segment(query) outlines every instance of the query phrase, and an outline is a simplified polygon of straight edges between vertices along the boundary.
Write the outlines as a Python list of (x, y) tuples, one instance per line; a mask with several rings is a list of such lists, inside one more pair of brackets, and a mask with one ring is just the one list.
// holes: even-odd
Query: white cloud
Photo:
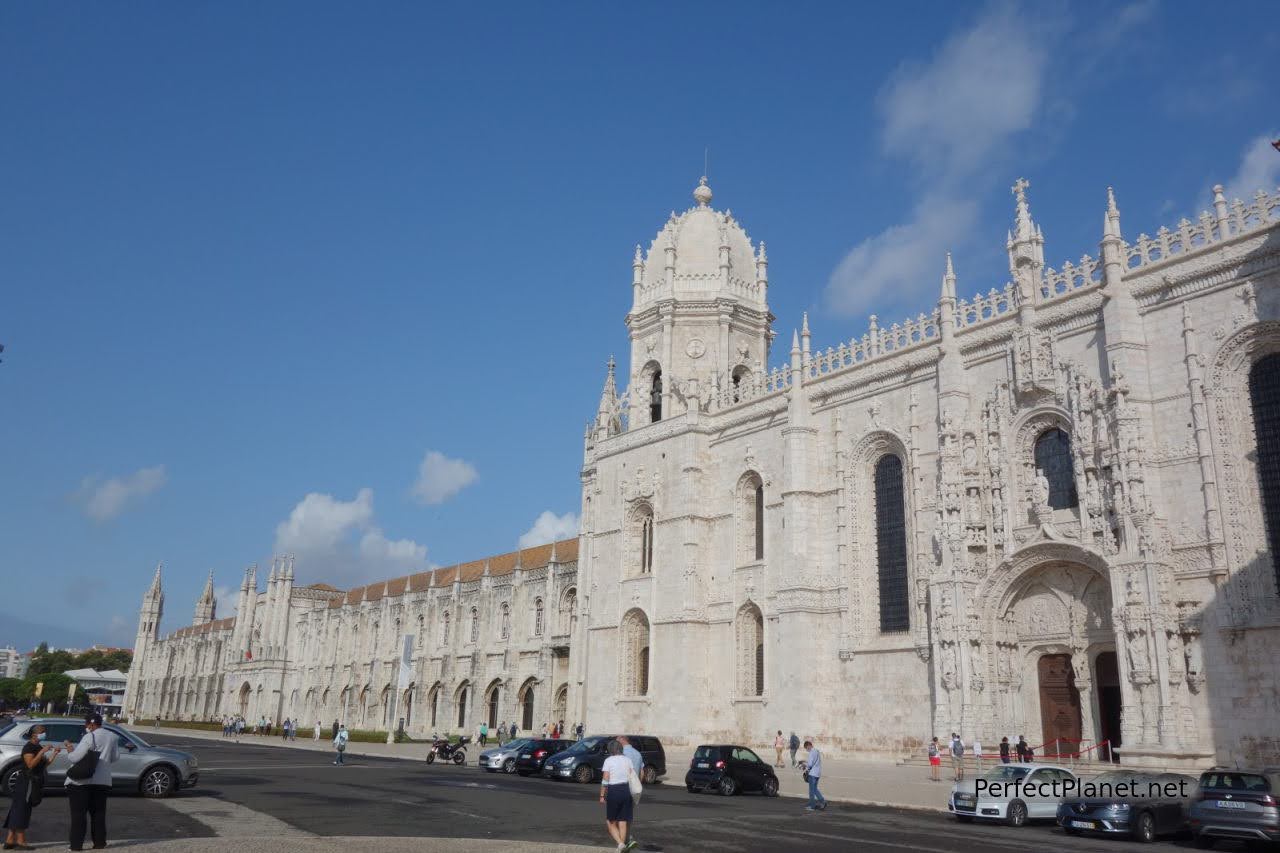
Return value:
[(216, 615), (220, 619), (229, 617), (237, 613), (239, 589), (235, 589), (225, 586), (215, 586), (214, 593), (216, 605)]
[(572, 512), (559, 516), (550, 511), (544, 511), (538, 517), (531, 528), (519, 537), (519, 548), (528, 548), (578, 536), (580, 524), (578, 515)]
[(84, 478), (74, 499), (89, 518), (97, 522), (106, 522), (118, 516), (133, 504), (164, 486), (167, 481), (165, 466), (159, 465), (141, 469), (127, 476), (113, 478), (103, 481), (93, 476)]
[(950, 36), (928, 64), (911, 63), (901, 66), (882, 89), (877, 103), (884, 120), (882, 139), (884, 149), (891, 154), (909, 157), (928, 174), (950, 182), (970, 173), (1013, 134), (1029, 128), (1039, 106), (1048, 53), (1035, 28), (1011, 6), (992, 9), (968, 29)]
[(1239, 198), (1248, 202), (1259, 188), (1273, 193), (1280, 182), (1280, 153), (1273, 148), (1271, 143), (1280, 135), (1274, 131), (1257, 137), (1250, 141), (1243, 151), (1240, 165), (1235, 175), (1225, 185), (1227, 198), (1229, 202)]
[[(946, 251), (969, 239), (977, 220), (978, 206), (974, 201), (942, 197), (925, 197), (918, 206), (909, 222), (893, 226), (859, 243), (841, 262), (831, 276), (828, 287), (828, 299), (834, 310), (846, 316), (869, 312), (886, 293), (892, 293), (896, 299), (917, 297), (922, 305), (937, 297), (944, 268)], [(898, 318), (880, 317), (884, 326)]]
[(427, 547), (408, 539), (390, 540), (375, 522), (372, 489), (364, 488), (350, 501), (343, 501), (326, 494), (310, 493), (294, 507), (288, 519), (276, 526), (275, 552), (295, 554), (299, 573), (310, 582), (322, 581), (337, 586), (352, 586), (364, 582), (424, 570)]
[(436, 451), (428, 451), (421, 462), (418, 477), (411, 490), (411, 494), (423, 505), (441, 504), (477, 479), (476, 469), (472, 465), (461, 459), (451, 459)]

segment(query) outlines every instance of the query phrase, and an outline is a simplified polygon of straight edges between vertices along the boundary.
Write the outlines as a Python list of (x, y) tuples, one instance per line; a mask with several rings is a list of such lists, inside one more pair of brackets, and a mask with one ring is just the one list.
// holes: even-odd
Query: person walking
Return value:
[(793, 768), (798, 766), (797, 757), (797, 752), (801, 744), (799, 738), (793, 730), (789, 739), (789, 745), (791, 765)]
[(928, 746), (928, 755), (930, 767), (931, 781), (941, 781), (940, 776), (940, 769), (941, 763), (940, 752), (940, 748), (937, 736), (933, 736), (931, 741)]
[[(68, 740), (65, 744), (69, 766), (64, 784), (70, 808), (69, 850), (82, 850), (88, 828), (95, 850), (106, 847), (106, 826), (107, 796), (112, 784), (112, 765), (118, 760), (118, 741), (115, 734), (102, 728), (102, 716), (95, 713), (85, 719), (85, 732), (78, 745), (73, 747)], [(72, 778), (75, 765), (83, 760), (92, 764), (92, 772), (84, 778)], [(89, 819), (87, 828), (86, 814)]]
[(954, 773), (954, 781), (960, 781), (964, 779), (963, 759), (965, 746), (963, 742), (959, 737), (957, 733), (953, 732), (951, 736), (950, 748), (951, 762)]
[(289, 739), (289, 733), (291, 722), (291, 718), (286, 718), (282, 725), (282, 739), (287, 742)]
[(1020, 735), (1016, 747), (1016, 754), (1019, 762), (1023, 763), (1027, 761), (1027, 754), (1029, 747), (1025, 739), (1025, 735)]
[(547, 739), (548, 735), (549, 727), (548, 723), (543, 722), (541, 729), (541, 739)]
[(487, 722), (482, 721), (479, 728), (479, 742), (481, 747), (487, 746), (488, 728)]
[(972, 748), (975, 759), (975, 776), (981, 776), (983, 769), (983, 760), (982, 749), (979, 736), (976, 735), (972, 744)]
[(1006, 764), (1010, 764), (1010, 747), (1007, 736), (1003, 736), (999, 746), (1000, 763)]
[(30, 826), (33, 808), (41, 802), (46, 776), (46, 767), (60, 751), (59, 747), (45, 744), (46, 730), (43, 725), (35, 725), (29, 731), (21, 752), (21, 760), (11, 794), (11, 804), (4, 823), (7, 833), (3, 845), (4, 849), (34, 850), (27, 843), (26, 832)]
[(637, 776), (643, 778), (643, 756), (630, 742), (629, 737), (624, 735), (617, 738), (618, 743), (622, 746), (622, 754), (630, 761)]
[(632, 763), (622, 754), (623, 748), (618, 740), (611, 740), (606, 747), (608, 755), (602, 767), (602, 778), (599, 802), (606, 805), (606, 824), (610, 837), (616, 842), (619, 853), (635, 849), (636, 841), (627, 841), (629, 826), (633, 822), (634, 802), (629, 783), (634, 770)]
[(340, 728), (339, 721), (335, 718), (333, 721), (331, 729), (331, 738), (336, 739)]
[(579, 722), (576, 728), (576, 740), (580, 742), (583, 738), (583, 730), (584, 732), (583, 723)]
[(783, 754), (786, 743), (782, 731), (778, 729), (774, 744), (776, 755), (775, 767), (783, 767)]
[(506, 725), (505, 721), (500, 721), (496, 731), (496, 735), (498, 746), (501, 747), (505, 739), (505, 729)]
[(804, 778), (809, 787), (809, 798), (806, 811), (816, 811), (825, 810), (827, 806), (826, 800), (819, 790), (819, 784), (822, 771), (822, 756), (811, 740), (805, 740), (804, 747), (807, 751), (807, 758), (805, 763)]
[(322, 727), (321, 721), (317, 720), (314, 729), (313, 740), (318, 741), (320, 738)]
[(347, 747), (349, 736), (347, 731), (345, 725), (341, 725), (333, 741), (333, 745), (336, 751), (336, 757), (333, 763), (336, 767), (344, 764), (344, 754)]

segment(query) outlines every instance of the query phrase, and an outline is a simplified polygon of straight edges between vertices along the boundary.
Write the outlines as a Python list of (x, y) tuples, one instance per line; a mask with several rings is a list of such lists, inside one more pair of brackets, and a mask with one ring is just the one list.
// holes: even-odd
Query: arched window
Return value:
[(520, 700), (521, 714), (521, 728), (526, 731), (532, 731), (534, 726), (534, 718), (535, 682), (531, 679), (525, 683), (521, 690)]
[(563, 595), (561, 600), (560, 615), (560, 627), (558, 633), (563, 634), (571, 634), (573, 630), (574, 624), (576, 617), (576, 588), (570, 588)]
[(763, 619), (760, 609), (753, 604), (748, 604), (739, 611), (736, 622), (738, 679), (738, 696), (762, 696), (764, 687), (763, 660)]
[(487, 697), (486, 705), (487, 707), (487, 723), (490, 729), (496, 728), (498, 720), (497, 719), (500, 695), (500, 686), (496, 683), (490, 687)]
[(480, 627), (478, 611), (477, 607), (472, 607), (470, 613), (470, 639), (471, 643), (477, 643), (479, 639), (479, 629)]
[(450, 635), (450, 630), (451, 616), (450, 612), (446, 610), (443, 615), (442, 622), (442, 644), (446, 645), (449, 643)]
[(875, 502), (880, 628), (885, 633), (907, 631), (909, 627), (908, 580), (903, 473), (902, 461), (897, 455), (887, 454), (879, 459), (875, 467)]
[(504, 640), (508, 639), (510, 635), (510, 605), (504, 602), (500, 608), (500, 638)]
[(430, 722), (430, 726), (434, 729), (437, 725), (439, 705), (440, 685), (436, 684), (432, 688), (429, 694)]
[(421, 649), (423, 645), (425, 636), (425, 619), (424, 615), (420, 614), (417, 617), (417, 632), (416, 643), (418, 648)]
[(631, 526), (632, 551), (635, 561), (635, 572), (642, 574), (650, 573), (653, 567), (654, 523), (652, 508), (647, 504), (642, 503), (632, 510)]
[(535, 599), (534, 622), (534, 626), (533, 631), (535, 636), (542, 636), (544, 624), (544, 606), (543, 599), (540, 597)]
[(739, 565), (764, 559), (764, 499), (763, 482), (758, 474), (751, 472), (741, 478), (738, 488), (738, 499), (737, 522), (739, 542)]
[(627, 696), (647, 696), (649, 681), (650, 647), (650, 627), (648, 619), (642, 611), (635, 609), (627, 612), (622, 624), (622, 695)]
[(1249, 375), (1249, 388), (1257, 449), (1256, 460), (1258, 481), (1261, 494), (1265, 529), (1278, 589), (1280, 589), (1280, 353), (1266, 356), (1253, 365)]
[(1078, 506), (1078, 500), (1072, 456), (1070, 436), (1062, 429), (1054, 428), (1046, 431), (1037, 438), (1034, 449), (1035, 466), (1047, 479), (1049, 486), (1048, 504), (1051, 509), (1064, 509)]
[(469, 693), (469, 686), (464, 683), (458, 694), (458, 700), (457, 711), (458, 709), (457, 724), (458, 728), (464, 731), (466, 730), (467, 708)]
[(662, 378), (662, 369), (658, 369), (653, 372), (650, 391), (650, 420), (655, 423), (661, 421), (662, 417), (662, 397), (663, 393)]

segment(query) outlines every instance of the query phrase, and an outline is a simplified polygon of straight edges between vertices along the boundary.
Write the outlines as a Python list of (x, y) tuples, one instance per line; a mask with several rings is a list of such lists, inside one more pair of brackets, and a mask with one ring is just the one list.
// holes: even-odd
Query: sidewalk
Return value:
[[(824, 757), (821, 791), (828, 800), (860, 804), (945, 812), (951, 782), (930, 782), (928, 767), (900, 765), (889, 759), (878, 761), (857, 761)], [(346, 756), (367, 756), (424, 761), (429, 748), (427, 743), (394, 744), (349, 742)], [(279, 736), (241, 736), (239, 743), (280, 748), (320, 751), (332, 756), (333, 750), (325, 732), (319, 742), (300, 734), (296, 741), (286, 742)], [(667, 751), (667, 774), (662, 783), (669, 786), (683, 786), (683, 779), (692, 757), (692, 749), (674, 746)], [(139, 727), (137, 731), (145, 739), (156, 741), (169, 736), (224, 741), (219, 732), (180, 729)], [(799, 769), (777, 768), (781, 796), (807, 798), (808, 791)], [(468, 747), (468, 767), (474, 769), (478, 751), (474, 743)], [(772, 749), (760, 749), (756, 753), (767, 762), (773, 757)], [(797, 756), (803, 758), (803, 750)]]

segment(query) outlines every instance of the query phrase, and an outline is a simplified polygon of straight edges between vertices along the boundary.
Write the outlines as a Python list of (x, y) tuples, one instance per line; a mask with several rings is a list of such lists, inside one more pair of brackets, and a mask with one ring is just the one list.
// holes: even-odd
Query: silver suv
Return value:
[(1239, 840), (1258, 843), (1280, 843), (1280, 766), (1257, 769), (1232, 769), (1216, 767), (1201, 774), (1198, 794), (1191, 804), (1188, 820), (1198, 846), (1211, 848), (1217, 840)]
[[(152, 746), (136, 734), (114, 724), (103, 726), (119, 739), (119, 758), (112, 768), (113, 787), (118, 790), (136, 791), (147, 797), (160, 798), (171, 796), (181, 788), (193, 787), (198, 782), (198, 762), (195, 756), (179, 750)], [(85, 732), (84, 721), (64, 718), (33, 718), (17, 720), (0, 727), (0, 794), (9, 795), (12, 791), (19, 771), (21, 751), (33, 726), (42, 725), (46, 728), (48, 744), (62, 744), (65, 740), (77, 744)], [(46, 785), (50, 787), (62, 786), (69, 765), (66, 754), (62, 751), (49, 766)]]

